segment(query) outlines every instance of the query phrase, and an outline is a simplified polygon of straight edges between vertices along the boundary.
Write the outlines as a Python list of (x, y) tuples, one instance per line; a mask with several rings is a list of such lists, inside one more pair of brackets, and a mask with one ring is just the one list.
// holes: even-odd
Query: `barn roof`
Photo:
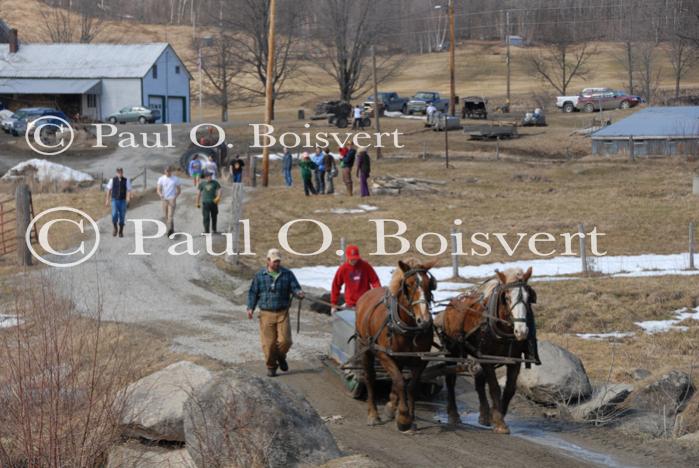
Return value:
[(650, 107), (637, 112), (630, 116), (598, 131), (592, 135), (592, 139), (617, 139), (633, 137), (650, 139), (657, 138), (699, 138), (699, 106), (683, 106), (681, 107)]
[(0, 43), (0, 78), (139, 78), (144, 77), (163, 52), (170, 46), (166, 43), (128, 44), (22, 44), (16, 54), (10, 54), (8, 45)]

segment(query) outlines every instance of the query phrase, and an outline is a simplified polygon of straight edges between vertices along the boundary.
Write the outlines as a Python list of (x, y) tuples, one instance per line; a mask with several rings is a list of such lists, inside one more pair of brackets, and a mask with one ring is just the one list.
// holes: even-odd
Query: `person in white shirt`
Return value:
[(210, 155), (208, 158), (204, 172), (205, 174), (207, 171), (213, 173), (212, 178), (213, 180), (217, 180), (218, 171), (218, 167), (214, 159), (214, 155)]
[(176, 207), (176, 200), (181, 192), (181, 182), (179, 178), (172, 175), (172, 168), (169, 166), (165, 168), (164, 174), (157, 180), (157, 192), (162, 202), (163, 211), (168, 229), (168, 236), (171, 236), (174, 232), (174, 215)]
[(429, 119), (429, 116), (437, 110), (437, 109), (432, 102), (427, 106), (426, 110), (426, 114)]
[(356, 105), (353, 110), (353, 124), (352, 128), (355, 129), (361, 127), (362, 113), (362, 108), (358, 105)]

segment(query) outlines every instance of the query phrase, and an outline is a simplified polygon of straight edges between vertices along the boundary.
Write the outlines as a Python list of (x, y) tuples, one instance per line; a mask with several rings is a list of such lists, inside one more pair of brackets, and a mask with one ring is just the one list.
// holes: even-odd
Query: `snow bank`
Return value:
[(643, 329), (646, 333), (651, 334), (670, 331), (670, 330), (685, 331), (689, 328), (685, 326), (678, 326), (678, 324), (687, 319), (695, 320), (699, 320), (699, 307), (692, 309), (685, 308), (674, 311), (674, 318), (666, 320), (656, 320), (636, 322), (634, 323)]
[(632, 332), (617, 332), (601, 333), (577, 333), (576, 336), (583, 339), (590, 340), (600, 340), (620, 338), (628, 337), (636, 335)]
[(22, 322), (17, 316), (13, 315), (0, 314), (0, 328), (9, 328), (17, 326), (21, 324)]
[(388, 112), (384, 112), (384, 116), (387, 117), (394, 118), (413, 119), (422, 120), (426, 120), (426, 117), (423, 115), (407, 115), (397, 111), (392, 111)]
[(66, 166), (41, 159), (32, 159), (21, 163), (11, 168), (0, 180), (12, 180), (24, 175), (26, 171), (35, 171), (34, 178), (41, 182), (47, 181), (70, 182), (80, 182), (91, 181), (94, 179), (90, 175), (70, 168)]
[(320, 209), (314, 211), (314, 213), (321, 213), (344, 214), (358, 214), (365, 213), (378, 210), (379, 208), (375, 206), (369, 205), (360, 204), (355, 208), (332, 208), (328, 210)]

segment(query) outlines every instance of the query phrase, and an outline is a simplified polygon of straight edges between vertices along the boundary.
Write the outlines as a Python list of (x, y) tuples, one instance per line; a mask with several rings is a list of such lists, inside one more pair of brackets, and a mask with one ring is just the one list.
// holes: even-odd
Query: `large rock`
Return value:
[(626, 384), (605, 384), (595, 389), (590, 399), (580, 404), (570, 407), (569, 411), (572, 418), (579, 421), (593, 421), (597, 423), (606, 423), (619, 416), (625, 411), (619, 408), (619, 404), (625, 400), (633, 390), (634, 386)]
[(183, 420), (183, 406), (189, 395), (211, 379), (212, 375), (207, 369), (187, 361), (180, 361), (150, 375), (128, 386), (123, 394), (125, 398), (123, 413), (121, 421), (124, 435), (135, 437), (141, 437), (152, 440), (158, 440), (184, 442), (185, 438)]
[(634, 434), (643, 434), (655, 437), (668, 437), (673, 434), (678, 414), (684, 407), (693, 391), (691, 379), (688, 374), (678, 371), (671, 371), (632, 393), (624, 404), (631, 414), (619, 423), (619, 427), (622, 431)]
[(529, 369), (522, 369), (518, 381), (517, 387), (520, 392), (530, 399), (543, 404), (552, 404), (576, 402), (587, 398), (593, 391), (584, 367), (579, 358), (565, 349), (547, 341), (539, 341), (539, 354), (542, 362), (542, 366), (533, 366)]
[(192, 459), (187, 450), (183, 448), (173, 450), (150, 448), (143, 446), (134, 445), (116, 446), (109, 451), (106, 468), (196, 468)]
[(197, 466), (259, 466), (280, 467), (295, 466), (299, 464), (321, 464), (339, 456), (340, 452), (333, 437), (317, 413), (305, 399), (294, 392), (287, 386), (271, 379), (258, 377), (239, 369), (231, 369), (218, 374), (207, 384), (195, 392), (185, 403), (185, 427), (186, 445)]
[(687, 405), (677, 417), (674, 429), (674, 437), (680, 437), (692, 433), (699, 434), (699, 393), (695, 393), (689, 401)]

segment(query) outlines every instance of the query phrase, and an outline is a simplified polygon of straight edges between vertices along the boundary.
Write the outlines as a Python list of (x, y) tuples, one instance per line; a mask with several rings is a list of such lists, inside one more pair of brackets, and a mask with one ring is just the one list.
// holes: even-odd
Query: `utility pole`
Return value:
[[(371, 46), (372, 62), (373, 88), (374, 92), (374, 105), (375, 127), (377, 135), (381, 134), (380, 123), (380, 105), (378, 97), (378, 81), (376, 67), (376, 60), (375, 49), (374, 45)], [(382, 157), (382, 148), (377, 146), (376, 151), (377, 160)]]
[(198, 113), (200, 122), (203, 120), (203, 75), (202, 52), (202, 45), (201, 38), (198, 42), (198, 103), (199, 111)]
[(506, 106), (509, 112), (511, 96), (511, 64), (510, 41), (510, 11), (506, 11), (506, 64), (507, 70), (506, 74), (507, 78), (506, 91)]
[[(274, 57), (275, 55), (275, 22), (276, 0), (270, 0), (269, 8), (268, 50), (266, 80), (266, 107), (265, 124), (270, 125), (272, 120), (273, 98)], [(263, 187), (267, 187), (269, 182), (269, 140), (266, 138), (263, 150), (263, 164), (262, 183)]]
[[(455, 117), (456, 113), (455, 77), (455, 23), (454, 0), (449, 0), (448, 7), (449, 18), (450, 38), (449, 66), (450, 74), (450, 115)], [(445, 133), (447, 130), (445, 126)]]

